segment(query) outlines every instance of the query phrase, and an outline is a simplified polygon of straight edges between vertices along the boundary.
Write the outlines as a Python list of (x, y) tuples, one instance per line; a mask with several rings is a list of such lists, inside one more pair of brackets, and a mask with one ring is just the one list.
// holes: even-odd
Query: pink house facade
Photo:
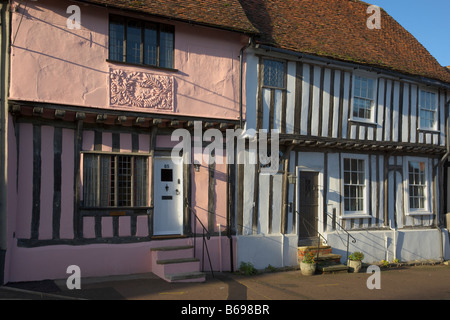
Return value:
[[(68, 265), (79, 265), (82, 277), (152, 272), (162, 275), (191, 272), (189, 281), (205, 279), (200, 270), (232, 270), (236, 261), (231, 226), (234, 222), (231, 213), (235, 199), (233, 166), (223, 161), (210, 164), (206, 161), (197, 165), (170, 158), (172, 149), (179, 141), (171, 141), (172, 131), (183, 128), (193, 132), (195, 121), (201, 122), (203, 129), (213, 128), (222, 132), (240, 125), (245, 109), (239, 84), (246, 62), (240, 59), (241, 50), (248, 42), (249, 23), (241, 29), (218, 26), (160, 14), (156, 15), (85, 2), (43, 0), (26, 4), (18, 1), (11, 1), (11, 39), (7, 158), (7, 222), (3, 282), (66, 278)], [(70, 28), (67, 22), (73, 22), (78, 7), (81, 28)], [(208, 253), (202, 250), (204, 233), (208, 238)]]

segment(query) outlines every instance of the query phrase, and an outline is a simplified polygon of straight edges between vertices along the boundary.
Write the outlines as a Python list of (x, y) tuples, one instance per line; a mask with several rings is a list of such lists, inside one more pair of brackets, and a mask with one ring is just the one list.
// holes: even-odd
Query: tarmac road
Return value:
[(263, 301), (276, 300), (280, 301), (293, 300), (450, 300), (450, 266), (440, 264), (434, 266), (426, 265), (384, 269), (379, 274), (380, 289), (369, 289), (366, 283), (376, 283), (368, 278), (374, 276), (363, 271), (357, 274), (349, 273), (342, 273), (307, 276), (302, 276), (299, 270), (291, 271), (264, 273), (252, 276), (247, 276), (228, 273), (215, 273), (213, 278), (209, 274), (205, 283), (167, 283), (151, 273), (142, 275), (96, 278), (81, 278), (81, 290), (68, 290), (64, 280), (15, 283), (0, 286), (0, 300), (29, 299), (34, 300), (86, 299), (91, 300), (174, 300), (183, 301), (208, 300), (237, 301), (252, 300)]

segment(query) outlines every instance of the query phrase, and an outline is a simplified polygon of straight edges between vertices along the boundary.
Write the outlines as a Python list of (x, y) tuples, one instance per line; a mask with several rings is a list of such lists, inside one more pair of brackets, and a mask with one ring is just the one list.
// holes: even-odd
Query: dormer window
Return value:
[(111, 16), (109, 24), (109, 60), (114, 61), (145, 65), (173, 69), (174, 67), (174, 26), (162, 24), (115, 16)]

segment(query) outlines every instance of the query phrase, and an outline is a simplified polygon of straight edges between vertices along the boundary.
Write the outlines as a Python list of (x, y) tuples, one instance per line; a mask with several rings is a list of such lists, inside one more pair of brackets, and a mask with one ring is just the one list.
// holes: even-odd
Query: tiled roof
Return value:
[(368, 29), (366, 20), (373, 15), (367, 13), (368, 4), (357, 0), (243, 0), (241, 2), (251, 21), (263, 34), (261, 41), (279, 48), (368, 65), (379, 67), (411, 75), (426, 77), (450, 83), (450, 73), (436, 61), (434, 57), (406, 30), (387, 13), (381, 9), (381, 29)]
[(421, 76), (450, 83), (450, 72), (439, 64), (433, 56), (407, 31), (386, 12), (381, 10), (381, 29), (368, 29), (366, 20), (372, 15), (367, 13), (368, 4), (358, 0), (136, 0), (132, 1), (122, 0), (87, 0), (85, 1), (124, 9), (135, 10), (161, 16), (242, 32), (259, 33), (258, 41), (278, 48), (387, 69), (415, 76)]
[(103, 5), (114, 8), (123, 9), (142, 12), (158, 16), (189, 22), (241, 32), (252, 33), (257, 33), (257, 31), (247, 18), (239, 0), (79, 0), (77, 1)]

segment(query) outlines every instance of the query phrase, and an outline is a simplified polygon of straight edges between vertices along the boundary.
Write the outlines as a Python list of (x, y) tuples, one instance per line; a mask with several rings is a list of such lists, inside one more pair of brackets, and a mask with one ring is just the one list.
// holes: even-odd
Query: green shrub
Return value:
[(348, 259), (354, 261), (362, 261), (364, 258), (364, 254), (361, 252), (355, 252), (349, 256)]
[(257, 271), (253, 264), (250, 262), (244, 263), (246, 262), (241, 262), (239, 269), (239, 272), (245, 275), (253, 275), (257, 273)]

